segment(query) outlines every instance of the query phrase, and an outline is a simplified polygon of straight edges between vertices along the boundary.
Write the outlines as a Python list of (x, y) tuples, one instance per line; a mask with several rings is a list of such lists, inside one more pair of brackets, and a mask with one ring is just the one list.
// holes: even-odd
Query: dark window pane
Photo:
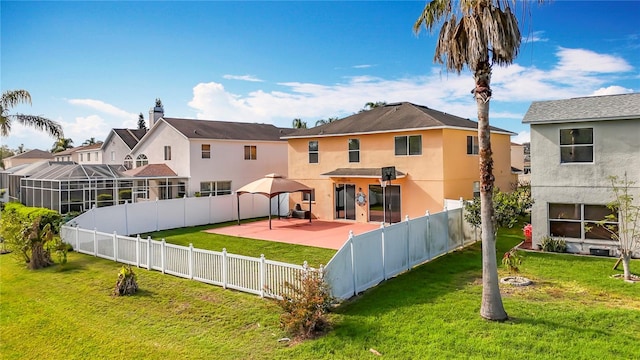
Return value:
[(309, 146), (308, 144), (309, 150), (310, 151), (318, 151), (318, 141), (309, 141)]
[(593, 128), (583, 128), (579, 129), (560, 129), (560, 145), (585, 144), (593, 144)]
[(407, 155), (407, 137), (405, 136), (398, 136), (400, 137), (395, 137), (395, 155)]
[(309, 153), (309, 163), (318, 163), (318, 153)]
[(550, 236), (558, 237), (575, 238), (581, 238), (581, 222), (570, 222), (554, 221), (550, 221)]
[(612, 212), (607, 206), (601, 205), (585, 205), (584, 208), (585, 213), (583, 218), (586, 220), (590, 220), (599, 221), (604, 220), (610, 215), (614, 215), (615, 217), (614, 219), (610, 219), (610, 221), (617, 221), (617, 212)]
[(351, 163), (355, 163), (359, 162), (359, 151), (349, 151), (349, 162)]
[(593, 146), (566, 146), (561, 148), (561, 163), (586, 162), (593, 162)]
[(549, 204), (549, 219), (570, 219), (581, 220), (581, 215), (580, 204)]
[(421, 155), (422, 153), (422, 149), (421, 136), (419, 135), (417, 136), (410, 136), (409, 139), (409, 155)]
[(590, 228), (589, 231), (585, 231), (585, 238), (592, 239), (613, 240), (611, 232), (606, 229), (608, 229), (618, 234), (618, 228), (616, 224), (603, 224), (602, 226), (595, 223), (585, 223), (585, 228), (588, 227)]
[(349, 139), (348, 142), (349, 150), (359, 150), (360, 148), (360, 144), (359, 139)]

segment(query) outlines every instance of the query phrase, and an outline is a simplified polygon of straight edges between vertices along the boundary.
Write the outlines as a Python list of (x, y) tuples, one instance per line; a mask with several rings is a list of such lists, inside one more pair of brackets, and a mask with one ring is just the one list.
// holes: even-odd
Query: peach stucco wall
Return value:
[[(424, 215), (426, 211), (435, 212), (441, 211), (444, 205), (444, 198), (455, 199), (460, 197), (471, 198), (473, 190), (473, 181), (478, 181), (478, 156), (466, 155), (466, 136), (477, 135), (476, 131), (444, 129), (436, 129), (411, 132), (395, 132), (374, 134), (293, 139), (288, 139), (289, 178), (305, 184), (315, 189), (315, 200), (312, 204), (312, 213), (314, 218), (334, 220), (334, 192), (335, 184), (355, 184), (356, 193), (361, 189), (369, 197), (369, 184), (380, 184), (378, 179), (350, 177), (342, 178), (331, 178), (320, 175), (341, 168), (379, 168), (392, 165), (407, 175), (390, 183), (401, 186), (401, 216), (413, 218)], [(495, 149), (496, 177), (500, 184), (507, 184), (510, 173), (510, 165), (509, 136), (495, 134)], [(394, 136), (422, 135), (422, 154), (413, 156), (396, 156), (394, 149)], [(348, 152), (348, 140), (355, 138), (360, 139), (360, 163), (349, 163)], [(317, 140), (319, 145), (319, 162), (315, 164), (308, 164), (308, 142), (312, 140)], [(356, 222), (369, 222), (368, 205), (360, 206), (356, 205)], [(302, 195), (294, 193), (291, 198), (291, 204), (302, 203)], [(302, 206), (305, 210), (308, 206), (305, 202)], [(502, 151), (503, 143), (506, 150)]]

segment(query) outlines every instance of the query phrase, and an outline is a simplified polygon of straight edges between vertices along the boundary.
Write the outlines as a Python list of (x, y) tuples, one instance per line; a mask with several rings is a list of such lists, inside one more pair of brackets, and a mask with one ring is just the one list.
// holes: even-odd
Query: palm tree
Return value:
[[(447, 71), (461, 72), (465, 66), (474, 74), (475, 88), (471, 91), (477, 103), (479, 148), (480, 155), (482, 252), (483, 256), (483, 287), (480, 314), (485, 319), (502, 321), (508, 318), (499, 290), (496, 255), (494, 212), (492, 197), (494, 187), (493, 164), (490, 140), (489, 117), (489, 102), (492, 94), (490, 86), (492, 65), (510, 65), (518, 54), (521, 38), (518, 21), (510, 9), (508, 0), (432, 0), (426, 6), (412, 28), (417, 35), (423, 27), (432, 32), (435, 27), (441, 25), (433, 61), (444, 65)], [(513, 1), (514, 6), (518, 3)]]
[(85, 146), (96, 144), (96, 141), (94, 137), (92, 137), (88, 139), (83, 142), (82, 145)]
[(52, 153), (58, 153), (64, 151), (73, 147), (72, 145), (73, 141), (71, 138), (60, 138), (54, 142), (53, 146), (51, 150)]
[(299, 118), (295, 118), (292, 123), (293, 128), (298, 129), (306, 129), (307, 127), (307, 125), (305, 121), (303, 121)]
[(321, 119), (316, 121), (315, 126), (318, 126), (330, 123), (339, 119), (336, 117), (331, 117), (327, 119)]
[(374, 109), (374, 108), (381, 107), (387, 105), (386, 101), (378, 101), (374, 102), (367, 102), (364, 107), (364, 108), (359, 111), (360, 112), (362, 112)]
[(24, 103), (31, 105), (31, 97), (28, 91), (24, 90), (12, 90), (3, 92), (0, 101), (0, 136), (9, 136), (13, 120), (17, 120), (20, 124), (33, 127), (46, 132), (53, 137), (63, 137), (63, 131), (61, 125), (54, 121), (40, 116), (20, 114), (9, 114), (9, 111), (15, 106), (19, 104)]

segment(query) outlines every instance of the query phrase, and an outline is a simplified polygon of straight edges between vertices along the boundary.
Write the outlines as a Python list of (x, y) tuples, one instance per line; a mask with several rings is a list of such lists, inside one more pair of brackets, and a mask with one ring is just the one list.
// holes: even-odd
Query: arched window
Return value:
[(133, 160), (131, 156), (130, 155), (126, 155), (124, 159), (124, 167), (128, 170), (133, 168)]
[(137, 156), (136, 161), (136, 167), (140, 167), (148, 164), (148, 159), (145, 154), (141, 154)]

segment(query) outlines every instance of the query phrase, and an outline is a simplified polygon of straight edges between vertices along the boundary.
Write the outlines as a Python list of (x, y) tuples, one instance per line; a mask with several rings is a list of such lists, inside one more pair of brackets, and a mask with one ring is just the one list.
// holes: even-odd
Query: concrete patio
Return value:
[(332, 221), (314, 220), (310, 222), (304, 219), (282, 218), (274, 218), (272, 221), (272, 230), (269, 229), (268, 220), (254, 222), (214, 229), (206, 230), (206, 232), (225, 235), (264, 240), (318, 247), (333, 249), (338, 250), (347, 240), (349, 236), (349, 231), (353, 231), (354, 235), (361, 234), (379, 228), (381, 224), (373, 223), (363, 223)]

